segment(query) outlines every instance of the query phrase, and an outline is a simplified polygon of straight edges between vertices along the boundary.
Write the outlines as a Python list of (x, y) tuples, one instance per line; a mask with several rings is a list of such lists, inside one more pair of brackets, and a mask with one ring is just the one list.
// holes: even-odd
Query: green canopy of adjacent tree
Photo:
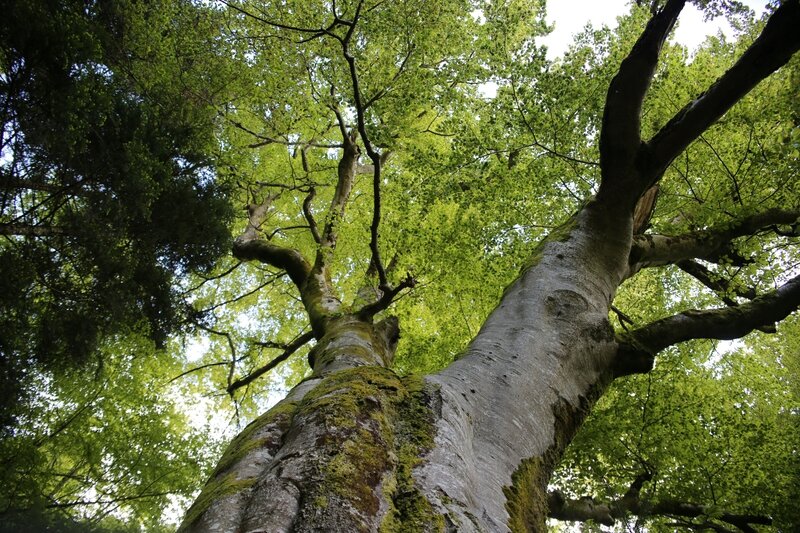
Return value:
[[(68, 2), (44, 1), (7, 3), (0, 29), (0, 97), (2, 101), (2, 160), (0, 164), (0, 302), (0, 370), (3, 390), (16, 391), (28, 367), (39, 365), (62, 367), (87, 360), (106, 336), (143, 331), (161, 345), (180, 325), (183, 311), (173, 285), (175, 276), (210, 267), (228, 245), (230, 209), (224, 184), (215, 176), (214, 161), (218, 151), (213, 133), (215, 91), (224, 89), (223, 81), (207, 76), (215, 58), (207, 51), (213, 42), (207, 15), (187, 3)], [(16, 395), (4, 393), (4, 403)]]

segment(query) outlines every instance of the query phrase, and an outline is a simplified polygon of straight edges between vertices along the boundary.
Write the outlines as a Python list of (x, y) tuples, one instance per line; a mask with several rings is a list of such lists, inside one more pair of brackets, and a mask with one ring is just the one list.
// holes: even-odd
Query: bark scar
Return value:
[(572, 290), (557, 290), (545, 299), (548, 312), (557, 318), (568, 319), (586, 311), (588, 308), (588, 301), (583, 296)]

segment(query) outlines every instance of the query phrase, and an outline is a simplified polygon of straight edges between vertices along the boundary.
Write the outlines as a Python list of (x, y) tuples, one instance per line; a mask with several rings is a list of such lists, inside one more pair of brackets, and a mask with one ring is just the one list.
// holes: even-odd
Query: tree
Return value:
[[(627, 375), (652, 373), (657, 355), (673, 345), (695, 339), (736, 339), (756, 329), (770, 331), (799, 306), (800, 281), (786, 273), (775, 289), (756, 294), (724, 274), (728, 266), (743, 269), (753, 261), (752, 245), (760, 239), (793, 238), (798, 215), (795, 199), (765, 176), (772, 200), (747, 205), (737, 170), (727, 170), (733, 186), (689, 222), (652, 220), (663, 187), (674, 210), (677, 191), (692, 190), (691, 176), (675, 162), (697, 143), (718, 152), (714, 125), (758, 84), (779, 69), (796, 69), (800, 4), (782, 2), (731, 67), (674, 113), (650, 104), (648, 90), (652, 83), (668, 85), (669, 70), (659, 71), (659, 54), (685, 2), (673, 0), (650, 5), (652, 15), (610, 79), (598, 127), (575, 111), (580, 136), (598, 137), (599, 183), (589, 174), (578, 210), (539, 241), (523, 268), (462, 354), (445, 368), (424, 377), (400, 376), (390, 369), (401, 330), (388, 308), (419, 281), (403, 271), (406, 240), (394, 246), (387, 264), (381, 230), (386, 185), (400, 180), (409, 204), (423, 195), (390, 171), (393, 154), (407, 148), (389, 120), (405, 116), (406, 125), (430, 112), (408, 88), (420, 88), (416, 76), (432, 75), (424, 43), (427, 20), (470, 27), (469, 15), (451, 16), (451, 3), (438, 4), (431, 14), (412, 2), (297, 5), (296, 9), (226, 3), (241, 22), (262, 29), (250, 39), (272, 39), (269, 49), (253, 53), (278, 53), (292, 71), (283, 123), (269, 115), (265, 128), (237, 120), (235, 127), (265, 144), (291, 146), (303, 172), (294, 181), (264, 180), (259, 199), (249, 205), (247, 225), (233, 245), (236, 259), (266, 264), (287, 274), (307, 316), (310, 329), (282, 348), (286, 358), (304, 342), (317, 340), (307, 356), (312, 370), (277, 406), (257, 418), (231, 443), (183, 523), (182, 531), (386, 530), (543, 531), (547, 516), (612, 523), (618, 517), (668, 515), (695, 528), (737, 527), (747, 532), (767, 517), (676, 501), (646, 501), (639, 493), (655, 472), (631, 476), (629, 490), (616, 502), (573, 501), (558, 492), (548, 494), (548, 482), (576, 432), (611, 383)], [(531, 34), (514, 11), (530, 3), (488, 3), (474, 34), (463, 33), (451, 54), (464, 42), (496, 77), (511, 82), (501, 88), (496, 106), (513, 105), (531, 143), (515, 147), (513, 138), (485, 146), (489, 156), (475, 181), (494, 179), (488, 158), (495, 157), (512, 173), (523, 150), (533, 148), (567, 164), (593, 166), (592, 159), (541, 141), (534, 106), (546, 106), (546, 88), (537, 94), (537, 68), (544, 86), (552, 78), (534, 60), (520, 68)], [(676, 266), (722, 297), (727, 306), (681, 311), (640, 326), (612, 303), (623, 282), (670, 264)], [(369, 246), (349, 244), (347, 260), (340, 259), (346, 215), (363, 170), (372, 178)], [(320, 162), (309, 154), (315, 146), (338, 150), (337, 178), (324, 219), (314, 207)], [(429, 125), (430, 132), (466, 119), (447, 100)], [(469, 123), (503, 137), (500, 109), (495, 116)], [(296, 109), (292, 91), (311, 93), (314, 109)], [(296, 227), (306, 232), (302, 238), (273, 238)], [(613, 331), (608, 312), (618, 314), (625, 330)], [(250, 376), (227, 383), (230, 392), (251, 381)], [(300, 211), (291, 218), (286, 213), (286, 195)], [(372, 29), (378, 24), (394, 27), (388, 37)], [(492, 31), (509, 19), (518, 23), (492, 35)], [(291, 124), (282, 138), (268, 130)], [(357, 287), (347, 276), (364, 271)], [(352, 252), (368, 250), (368, 259), (360, 259)], [(684, 230), (662, 235), (653, 228)], [(467, 193), (471, 183), (455, 184)], [(324, 114), (313, 122), (311, 111)]]
[[(122, 2), (111, 5), (45, 1), (10, 3), (2, 28), (2, 143), (0, 233), (4, 240), (0, 255), (3, 315), (0, 348), (3, 389), (16, 392), (3, 397), (2, 423), (6, 426), (18, 392), (26, 369), (34, 362), (54, 367), (88, 360), (102, 338), (129, 331), (143, 331), (161, 345), (179, 326), (182, 309), (171, 287), (175, 272), (207, 269), (227, 245), (230, 210), (222, 183), (210, 179), (214, 159), (212, 128), (215, 109), (210, 100), (217, 88), (191, 73), (214, 62), (195, 62), (196, 48), (210, 36), (197, 32), (208, 25), (200, 11), (188, 11), (185, 2), (163, 3), (160, 12)], [(186, 100), (187, 93), (197, 94), (198, 101)], [(191, 27), (196, 33), (176, 32)], [(196, 16), (192, 27), (185, 19)], [(208, 102), (198, 99), (206, 92)]]
[[(201, 52), (175, 67), (171, 50), (137, 66), (163, 92), (147, 93), (138, 82), (126, 87), (124, 101), (159, 115), (172, 105), (201, 116), (195, 134), (217, 136), (195, 153), (217, 155), (206, 185), (235, 184), (230, 200), (243, 204), (231, 258), (221, 258), (211, 274), (190, 273), (204, 262), (165, 269), (173, 288), (168, 302), (184, 312), (166, 328), (119, 329), (129, 315), (116, 313), (95, 335), (112, 375), (137, 376), (102, 406), (91, 395), (105, 386), (67, 392), (80, 422), (56, 416), (48, 428), (70, 427), (68, 447), (21, 447), (66, 468), (94, 466), (89, 482), (63, 487), (40, 467), (20, 508), (45, 493), (57, 509), (94, 489), (108, 490), (112, 505), (142, 496), (142, 507), (191, 475), (178, 468), (167, 481), (157, 475), (159, 460), (183, 465), (196, 444), (168, 440), (186, 424), (138, 407), (148, 444), (125, 452), (127, 427), (109, 423), (110, 439), (86, 438), (87, 451), (112, 449), (100, 460), (80, 453), (80, 433), (113, 406), (123, 419), (154, 382), (148, 375), (160, 370), (188, 388), (222, 387), (245, 419), (263, 407), (263, 378), (279, 366), (295, 385), (286, 398), (251, 422), (229, 445), (182, 524), (181, 531), (544, 530), (546, 517), (608, 524), (638, 520), (655, 529), (667, 523), (697, 529), (749, 531), (772, 520), (788, 530), (796, 524), (797, 434), (796, 358), (798, 281), (792, 276), (798, 214), (797, 173), (797, 1), (784, 2), (760, 22), (726, 2), (700, 2), (705, 10), (736, 17), (740, 39), (711, 38), (689, 63), (683, 49), (666, 41), (685, 2), (672, 0), (634, 7), (615, 32), (586, 30), (562, 62), (549, 63), (534, 38), (546, 32), (543, 3), (534, 0), (352, 2), (173, 4), (183, 9), (157, 11), (131, 4), (110, 21), (130, 29), (124, 50), (147, 50), (160, 31)], [(146, 345), (143, 334), (190, 326), (206, 334), (209, 354), (180, 373), (167, 363), (180, 347), (163, 352)], [(151, 236), (203, 245), (202, 227), (178, 228), (172, 218), (154, 228), (143, 225), (134, 249), (152, 250)], [(29, 404), (16, 415), (4, 457), (52, 412)], [(765, 334), (734, 354), (720, 355), (708, 339), (736, 339), (756, 329)], [(35, 229), (9, 242), (51, 246), (60, 230)], [(202, 222), (220, 194), (205, 195), (190, 220)], [(46, 464), (35, 458), (18, 461), (3, 480), (19, 483), (25, 464)], [(184, 166), (168, 149), (151, 154), (153, 163)], [(71, 374), (37, 369), (32, 374), (68, 384)], [(44, 212), (29, 224), (37, 229), (67, 214)], [(20, 368), (34, 350), (8, 351), (7, 359)], [(143, 371), (131, 352), (152, 354), (154, 369)], [(178, 457), (157, 454), (158, 442), (178, 443)], [(758, 497), (754, 487), (783, 490), (783, 498)], [(479, 92), (487, 81), (497, 85), (497, 96), (485, 99)], [(94, 4), (69, 20), (94, 20)], [(155, 491), (136, 491), (144, 478), (157, 480)], [(119, 309), (142, 311), (135, 296)], [(81, 82), (83, 70), (73, 68), (70, 83)], [(31, 303), (57, 301), (58, 292)]]
[(219, 156), (213, 133), (216, 116), (215, 98), (225, 92), (225, 76), (207, 77), (209, 69), (221, 70), (223, 59), (209, 51), (215, 23), (211, 12), (180, 1), (147, 6), (134, 2), (41, 1), (4, 2), (0, 33), (0, 119), (3, 123), (0, 150), (0, 329), (0, 529), (18, 531), (119, 529), (119, 517), (154, 532), (172, 498), (188, 496), (207, 459), (199, 449), (201, 430), (191, 427), (174, 402), (175, 389), (165, 387), (162, 373), (178, 364), (161, 347), (178, 331), (186, 330), (186, 308), (174, 283), (185, 275), (208, 268), (229, 245), (229, 223), (232, 214), (225, 184), (213, 172)]

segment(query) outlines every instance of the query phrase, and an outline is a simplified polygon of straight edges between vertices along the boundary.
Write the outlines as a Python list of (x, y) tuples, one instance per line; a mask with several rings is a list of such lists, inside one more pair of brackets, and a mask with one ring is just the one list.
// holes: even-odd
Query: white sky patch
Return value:
[[(601, 2), (596, 0), (550, 0), (547, 5), (547, 21), (555, 26), (553, 32), (547, 36), (538, 40), (538, 44), (545, 44), (548, 48), (547, 58), (552, 59), (562, 56), (572, 42), (574, 35), (578, 33), (590, 22), (596, 28), (604, 24), (612, 28), (617, 27), (616, 18), (629, 10), (629, 0), (605, 0)], [(675, 33), (675, 40), (693, 50), (709, 35), (715, 34), (721, 29), (728, 36), (732, 35), (733, 31), (722, 16), (710, 21), (704, 21), (701, 13), (692, 5), (686, 5), (678, 20), (678, 27)], [(758, 17), (764, 10), (765, 0), (742, 0), (743, 3), (755, 11)]]
[[(617, 18), (629, 12), (631, 0), (550, 0), (547, 5), (547, 22), (555, 27), (549, 35), (537, 39), (537, 44), (547, 46), (547, 59), (552, 60), (562, 56), (573, 42), (576, 34), (581, 32), (586, 25), (590, 24), (596, 28), (606, 25), (614, 29), (617, 25)], [(720, 30), (728, 37), (733, 36), (733, 30), (723, 16), (704, 22), (702, 13), (691, 4), (687, 4), (682, 11), (675, 31), (674, 40), (686, 46), (691, 53), (710, 35), (714, 35)], [(484, 98), (490, 99), (496, 96), (498, 85), (494, 82), (488, 82), (481, 85), (479, 90)], [(740, 0), (759, 16), (764, 12), (765, 0)], [(478, 10), (472, 14), (478, 20), (481, 15)]]

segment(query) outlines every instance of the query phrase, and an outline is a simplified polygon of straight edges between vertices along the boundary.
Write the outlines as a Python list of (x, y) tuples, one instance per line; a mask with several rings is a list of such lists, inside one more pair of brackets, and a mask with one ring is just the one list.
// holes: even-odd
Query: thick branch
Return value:
[(311, 211), (311, 203), (316, 195), (316, 191), (314, 187), (311, 187), (303, 203), (303, 212), (306, 219), (309, 224), (309, 228), (316, 243), (320, 244), (321, 238), (316, 221)]
[(688, 259), (702, 259), (716, 262), (725, 253), (732, 240), (743, 236), (752, 235), (776, 225), (793, 225), (800, 219), (800, 212), (777, 209), (771, 209), (724, 225), (707, 230), (676, 236), (652, 235), (635, 235), (630, 253), (631, 275), (642, 268), (672, 264)]
[(714, 509), (708, 506), (672, 500), (664, 500), (655, 502), (639, 500), (638, 494), (635, 498), (624, 497), (610, 502), (599, 502), (591, 498), (567, 499), (558, 490), (548, 493), (549, 514), (550, 518), (566, 521), (592, 521), (608, 526), (613, 526), (617, 520), (632, 515), (640, 518), (673, 517), (696, 518), (706, 516), (735, 526), (743, 531), (753, 531), (751, 524), (771, 525), (773, 520), (769, 516), (750, 514), (737, 514), (726, 512), (720, 514)]
[(249, 384), (254, 381), (267, 372), (271, 370), (281, 363), (285, 361), (300, 348), (309, 342), (314, 338), (313, 332), (308, 332), (297, 337), (294, 341), (287, 345), (282, 353), (270, 361), (265, 365), (255, 370), (246, 376), (237, 380), (232, 382), (227, 388), (227, 392), (231, 394), (236, 390)]
[(602, 179), (597, 199), (618, 198), (620, 193), (634, 197), (630, 200), (635, 201), (646, 188), (637, 183), (639, 175), (635, 165), (641, 148), (640, 125), (642, 102), (651, 82), (662, 46), (684, 5), (684, 0), (669, 0), (662, 10), (653, 16), (631, 51), (622, 63), (608, 90), (603, 118), (600, 141), (600, 156)]
[(256, 260), (286, 271), (290, 278), (302, 293), (311, 269), (310, 265), (299, 251), (286, 247), (275, 245), (259, 237), (259, 231), (265, 219), (274, 196), (268, 196), (260, 205), (248, 205), (248, 223), (244, 233), (233, 241), (233, 254), (238, 260), (245, 261)]
[(648, 143), (647, 175), (652, 179), (657, 179), (674, 158), (678, 155), (696, 138), (761, 81), (786, 63), (800, 47), (800, 3), (796, 0), (783, 1), (770, 18), (761, 34), (736, 63), (703, 94), (680, 110)]
[(241, 236), (234, 241), (233, 254), (237, 259), (244, 261), (256, 260), (269, 265), (285, 270), (295, 285), (299, 288), (303, 287), (312, 268), (299, 251), (284, 247), (275, 245), (264, 240), (256, 239), (247, 239)]
[(691, 310), (659, 320), (630, 332), (622, 336), (619, 348), (616, 375), (623, 375), (648, 372), (652, 367), (654, 356), (666, 347), (692, 339), (712, 339), (729, 340), (739, 338), (760, 327), (775, 323), (785, 318), (800, 307), (800, 276), (794, 278), (777, 289), (739, 306), (706, 310)]
[(344, 215), (354, 182), (358, 157), (360, 152), (354, 137), (354, 131), (343, 136), (344, 146), (342, 156), (339, 162), (337, 172), (337, 184), (328, 213), (325, 226), (320, 238), (320, 247), (333, 249), (336, 244), (338, 226)]

